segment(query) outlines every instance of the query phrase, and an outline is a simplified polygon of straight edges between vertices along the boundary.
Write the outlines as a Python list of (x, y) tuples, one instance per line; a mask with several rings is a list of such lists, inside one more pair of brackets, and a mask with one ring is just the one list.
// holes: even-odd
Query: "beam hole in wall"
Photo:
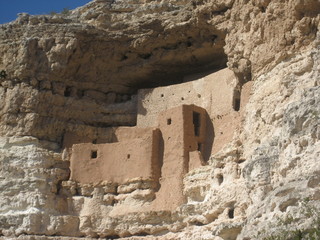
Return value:
[(127, 159), (130, 159), (131, 155), (129, 154), (127, 154)]
[(162, 97), (164, 97), (164, 94), (159, 95)]
[(193, 112), (193, 118), (194, 132), (195, 136), (199, 136), (200, 134), (200, 113), (196, 112)]
[(228, 217), (231, 219), (235, 218), (234, 217), (234, 208), (230, 208), (228, 211)]
[(241, 95), (239, 90), (235, 90), (233, 96), (233, 108), (235, 111), (239, 111), (240, 110), (241, 102), (240, 97)]
[(167, 120), (167, 125), (171, 125), (172, 121), (172, 119), (170, 118), (168, 119)]
[(97, 150), (92, 150), (91, 153), (91, 159), (93, 159), (97, 158), (98, 154)]
[(71, 96), (72, 88), (69, 86), (67, 86), (64, 92), (64, 96), (66, 97), (70, 97)]

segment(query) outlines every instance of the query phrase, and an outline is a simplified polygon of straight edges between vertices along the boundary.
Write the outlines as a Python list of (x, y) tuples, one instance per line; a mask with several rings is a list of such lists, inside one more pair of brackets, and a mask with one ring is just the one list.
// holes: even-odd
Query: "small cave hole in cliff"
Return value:
[(106, 239), (111, 239), (109, 240), (118, 239), (121, 237), (118, 235), (110, 235), (109, 237), (108, 235)]
[(235, 90), (233, 96), (233, 108), (235, 111), (239, 111), (240, 109), (241, 104), (241, 100), (240, 98), (241, 94), (239, 90)]
[(230, 208), (228, 211), (228, 217), (231, 219), (235, 218), (234, 217), (234, 208)]
[(217, 176), (218, 185), (221, 185), (223, 183), (224, 179), (222, 174), (221, 174)]
[(72, 88), (68, 86), (67, 86), (64, 92), (64, 96), (66, 97), (70, 97), (71, 96)]
[(149, 233), (145, 232), (140, 232), (136, 234), (133, 235), (138, 236), (146, 236), (151, 235)]

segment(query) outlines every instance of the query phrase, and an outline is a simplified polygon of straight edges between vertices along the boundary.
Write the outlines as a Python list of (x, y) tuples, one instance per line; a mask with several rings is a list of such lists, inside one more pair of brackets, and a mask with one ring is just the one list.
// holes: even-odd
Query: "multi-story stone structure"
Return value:
[[(124, 184), (133, 179), (138, 179), (142, 182), (152, 183), (150, 187), (154, 192), (154, 199), (151, 204), (151, 209), (172, 210), (186, 201), (183, 192), (183, 177), (188, 171), (206, 164), (211, 154), (230, 141), (239, 121), (241, 102), (240, 92), (237, 88), (236, 80), (232, 72), (226, 69), (210, 75), (202, 79), (168, 87), (141, 90), (138, 95), (138, 115), (137, 127), (122, 127), (114, 128), (111, 139), (104, 141), (87, 138), (79, 138), (71, 134), (65, 135), (65, 146), (72, 149), (70, 157), (71, 180), (84, 184), (92, 184), (102, 182), (110, 182), (118, 184)], [(244, 87), (243, 95), (247, 94), (248, 85)], [(189, 104), (193, 102), (200, 106)], [(216, 81), (220, 84), (211, 84)]]

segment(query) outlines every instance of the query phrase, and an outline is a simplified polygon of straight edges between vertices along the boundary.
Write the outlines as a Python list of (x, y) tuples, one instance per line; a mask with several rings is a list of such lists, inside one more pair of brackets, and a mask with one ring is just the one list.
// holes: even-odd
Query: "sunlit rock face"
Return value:
[[(320, 107), (319, 67), (320, 51), (319, 18), (320, 6), (319, 1), (255, 1), (233, 0), (223, 1), (97, 0), (64, 14), (33, 16), (23, 13), (13, 22), (0, 26), (0, 70), (5, 72), (0, 78), (0, 239), (87, 239), (100, 237), (110, 239), (235, 239), (239, 240), (281, 238), (292, 239), (298, 234), (306, 239), (312, 235), (318, 238), (319, 207)], [(77, 145), (91, 146), (124, 142), (123, 152), (133, 146), (129, 140), (140, 138), (142, 130), (118, 132), (125, 128), (159, 128), (158, 118), (163, 112), (185, 104), (194, 104), (206, 110), (211, 133), (210, 151), (203, 156), (202, 146), (192, 146), (192, 151), (183, 146), (182, 154), (175, 158), (177, 141), (166, 139), (167, 133), (158, 135), (159, 151), (167, 154), (150, 173), (153, 179), (130, 178), (122, 175), (120, 180), (96, 181), (85, 183), (72, 178), (70, 160)], [(177, 172), (178, 183), (173, 189), (165, 175), (168, 171)], [(162, 192), (178, 191), (182, 201), (172, 201)], [(197, 121), (191, 121), (190, 127), (184, 128), (189, 133)], [(183, 135), (176, 127), (174, 136)], [(185, 159), (182, 165), (176, 163), (180, 158)], [(149, 142), (145, 146), (141, 151), (148, 151)], [(164, 122), (170, 126), (169, 116)], [(168, 207), (160, 208), (158, 202)]]

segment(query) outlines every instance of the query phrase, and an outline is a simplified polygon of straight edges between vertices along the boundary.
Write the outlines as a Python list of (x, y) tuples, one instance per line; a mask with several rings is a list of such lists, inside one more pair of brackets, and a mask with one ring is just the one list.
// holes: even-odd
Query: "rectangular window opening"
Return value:
[(202, 150), (202, 144), (200, 143), (198, 143), (198, 147), (197, 150), (201, 152)]
[(200, 113), (197, 112), (193, 112), (193, 118), (194, 132), (195, 136), (200, 136)]
[(98, 154), (97, 150), (92, 150), (91, 153), (91, 159), (93, 159), (97, 158)]
[(170, 118), (168, 119), (167, 120), (167, 125), (171, 125), (172, 121), (172, 119)]

